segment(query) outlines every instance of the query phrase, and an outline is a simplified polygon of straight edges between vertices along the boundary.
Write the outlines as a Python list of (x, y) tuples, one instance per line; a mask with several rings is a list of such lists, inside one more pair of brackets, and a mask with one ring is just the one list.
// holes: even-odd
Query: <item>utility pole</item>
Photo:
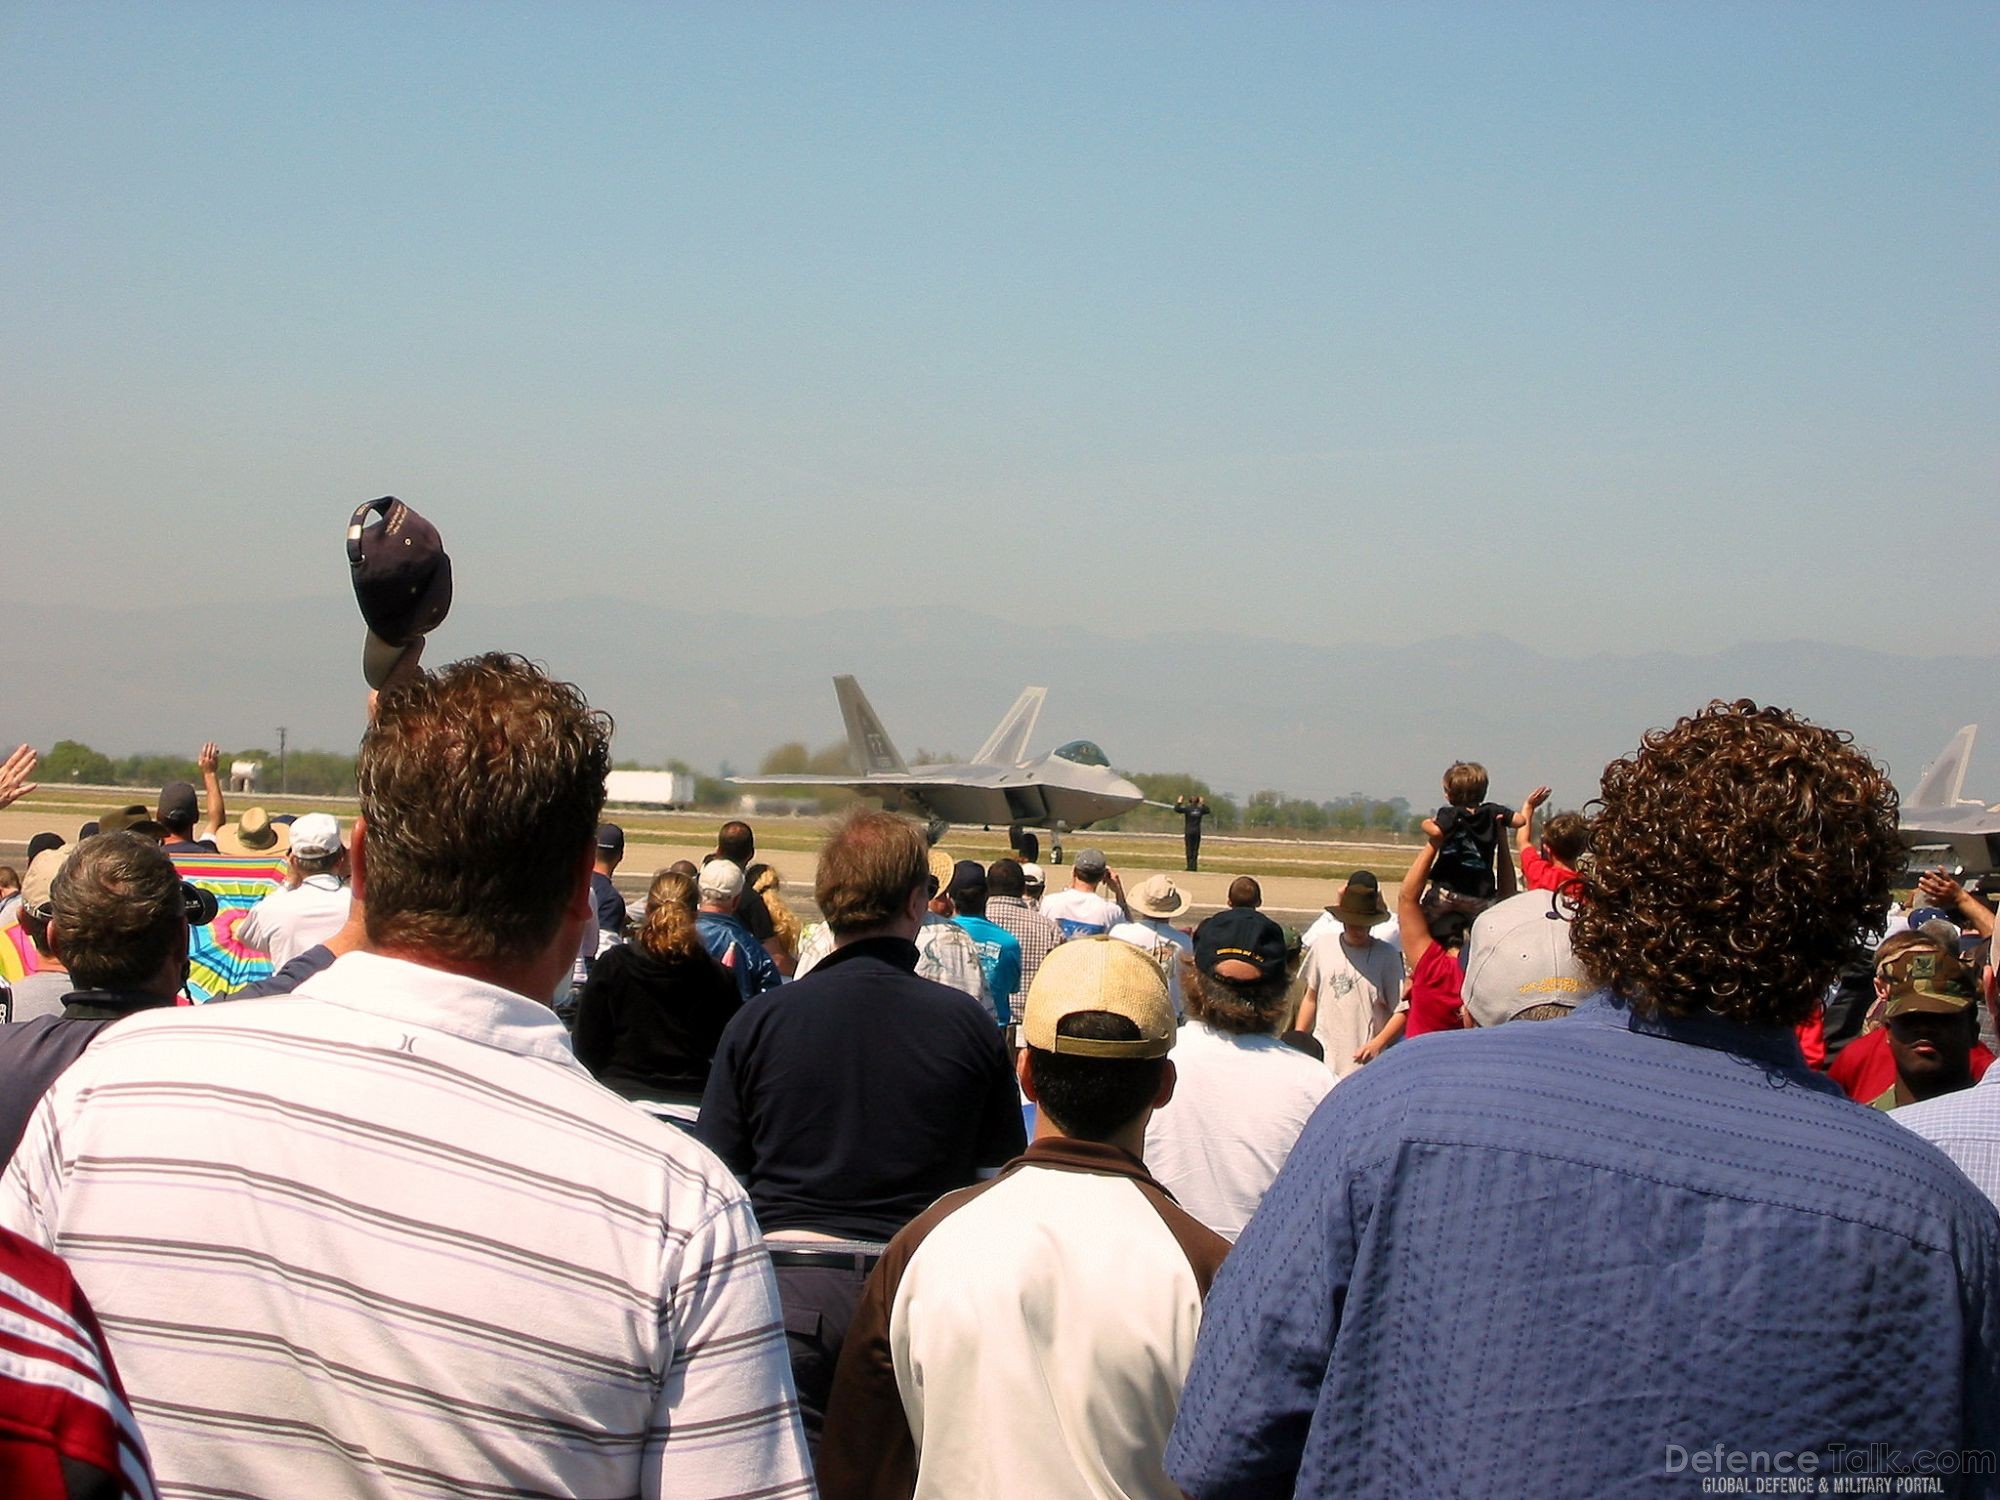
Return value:
[(286, 791), (286, 746), (288, 730), (286, 726), (278, 726), (278, 732), (280, 747), (280, 792), (282, 796)]

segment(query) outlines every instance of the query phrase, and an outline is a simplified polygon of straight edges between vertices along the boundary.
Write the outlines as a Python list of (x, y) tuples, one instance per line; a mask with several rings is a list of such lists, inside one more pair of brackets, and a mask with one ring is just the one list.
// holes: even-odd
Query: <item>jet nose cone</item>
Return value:
[(1144, 800), (1144, 792), (1135, 784), (1124, 777), (1113, 777), (1110, 789), (1113, 795), (1129, 797), (1135, 800)]

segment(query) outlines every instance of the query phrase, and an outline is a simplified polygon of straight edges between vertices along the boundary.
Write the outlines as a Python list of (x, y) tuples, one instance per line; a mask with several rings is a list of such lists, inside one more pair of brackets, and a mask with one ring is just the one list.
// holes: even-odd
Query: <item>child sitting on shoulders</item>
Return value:
[(1447, 802), (1422, 824), (1427, 837), (1437, 842), (1438, 851), (1429, 874), (1432, 885), (1426, 904), (1433, 909), (1455, 909), (1474, 916), (1498, 897), (1514, 894), (1516, 883), (1511, 853), (1502, 846), (1501, 829), (1518, 825), (1525, 817), (1500, 804), (1485, 802), (1489, 779), (1484, 766), (1460, 761), (1447, 769), (1442, 783)]

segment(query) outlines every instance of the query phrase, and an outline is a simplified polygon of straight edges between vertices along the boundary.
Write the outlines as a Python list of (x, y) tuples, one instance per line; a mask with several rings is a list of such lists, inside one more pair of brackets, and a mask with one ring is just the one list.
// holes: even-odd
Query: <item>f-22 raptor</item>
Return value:
[(925, 818), (934, 843), (950, 824), (1007, 825), (1013, 846), (1029, 859), (1037, 857), (1038, 841), (1027, 829), (1048, 829), (1053, 835), (1054, 859), (1062, 859), (1062, 835), (1122, 812), (1146, 800), (1140, 788), (1114, 771), (1103, 751), (1090, 740), (1072, 740), (1037, 758), (1026, 758), (1026, 748), (1047, 692), (1042, 686), (1025, 689), (971, 761), (908, 766), (900, 756), (854, 677), (843, 675), (833, 679), (853, 757), (863, 773), (857, 776), (781, 775), (730, 778), (737, 785), (827, 785), (844, 787), (877, 798), (891, 811), (907, 810)]
[(1969, 724), (1959, 730), (1925, 772), (1912, 796), (1901, 804), (1900, 833), (1909, 850), (1912, 869), (1926, 869), (1941, 865), (1957, 877), (1969, 880), (2000, 871), (2000, 810), (1961, 797), (1966, 768), (1979, 726)]

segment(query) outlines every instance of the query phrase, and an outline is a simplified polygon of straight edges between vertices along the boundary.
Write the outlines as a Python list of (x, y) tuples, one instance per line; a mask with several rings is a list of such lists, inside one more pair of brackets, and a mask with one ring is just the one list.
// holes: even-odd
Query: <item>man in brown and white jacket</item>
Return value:
[(826, 1500), (913, 1496), (1106, 1494), (1179, 1500), (1162, 1462), (1209, 1286), (1228, 1246), (1177, 1205), (1141, 1162), (1146, 1122), (1173, 1094), (1175, 1017), (1159, 967), (1130, 944), (1098, 936), (1064, 943), (1045, 960), (1026, 1000), (1018, 1078), (1040, 1114), (1029, 1150), (989, 1182), (945, 1196), (896, 1236), (868, 1281), (841, 1355), (819, 1456), (819, 1478)]

